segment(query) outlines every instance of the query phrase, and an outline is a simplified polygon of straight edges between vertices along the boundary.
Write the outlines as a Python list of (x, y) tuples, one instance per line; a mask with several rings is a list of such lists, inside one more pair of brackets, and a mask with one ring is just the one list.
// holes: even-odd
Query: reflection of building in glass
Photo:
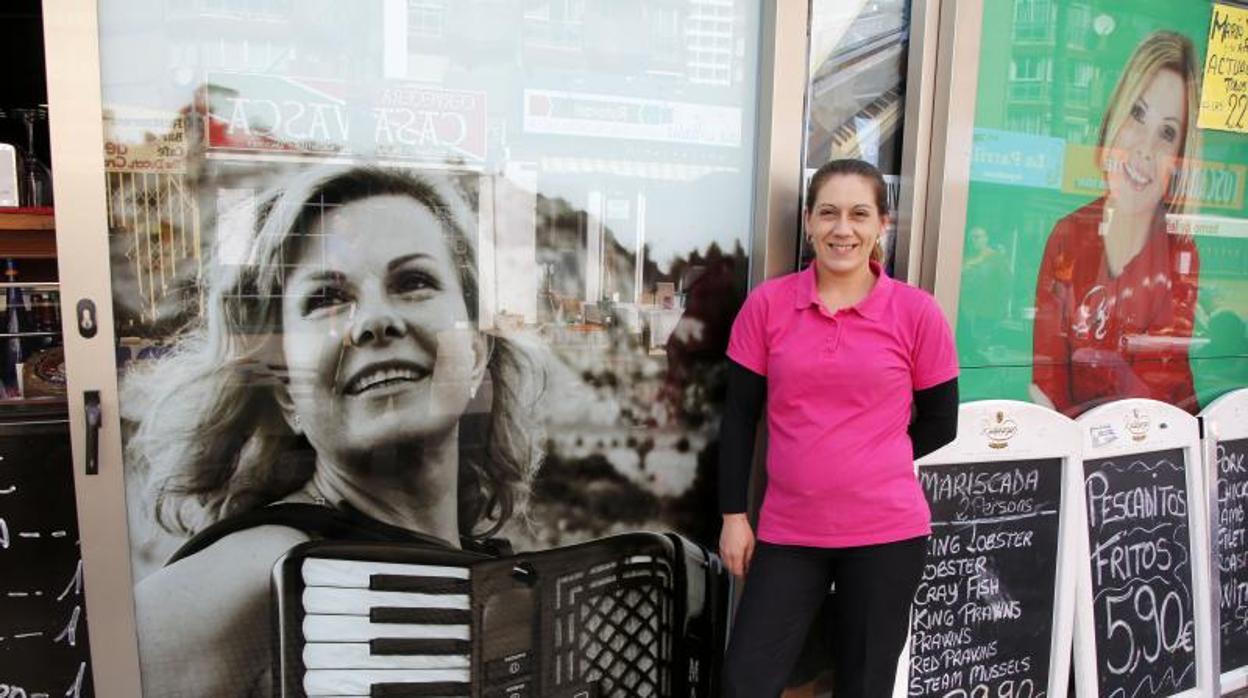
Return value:
[(507, 168), (505, 177), (481, 179), (478, 213), (479, 322), (483, 328), (537, 323), (539, 319), (539, 283), (535, 222), (536, 171), (532, 166), (512, 165)]
[(408, 21), (407, 26), (409, 39), (434, 38), (441, 38), (444, 32), (446, 17), (446, 0), (408, 0), (407, 4), (408, 14)]
[(523, 26), (524, 44), (528, 46), (562, 50), (580, 50), (583, 45), (585, 10), (585, 0), (544, 0), (546, 1), (526, 3)]
[(1004, 123), (1006, 130), (1027, 134), (1053, 136), (1075, 143), (1090, 143), (1099, 124), (1091, 107), (1093, 81), (1097, 74), (1093, 54), (1092, 12), (1089, 6), (1076, 3), (1055, 3), (1050, 0), (1015, 0), (1010, 31), (1011, 53), (1008, 72)]
[(688, 76), (692, 82), (729, 85), (732, 76), (735, 15), (732, 0), (693, 0), (686, 26), (684, 41), (673, 42), (688, 47)]
[(864, 159), (878, 166), (885, 174), (900, 174), (901, 119), (904, 108), (904, 79), (907, 63), (909, 2), (902, 0), (861, 4), (824, 0), (812, 4), (812, 38), (806, 166), (809, 171), (830, 160), (847, 157)]
[(1054, 19), (1057, 8), (1051, 0), (1016, 0), (1014, 7), (1014, 26), (1012, 32), (1014, 41), (1019, 41), (1045, 43), (1052, 43), (1055, 38), (1055, 24)]
[(282, 20), (288, 16), (292, 8), (293, 0), (168, 0), (166, 4), (166, 18), (173, 18), (181, 16), (210, 17), (218, 17), (256, 21)]
[[(370, 37), (340, 33), (332, 13), (318, 12), (292, 0), (172, 0), (166, 7), (158, 39), (168, 47), (168, 66), (176, 81), (184, 83), (200, 80), (207, 71), (244, 71), (309, 78), (350, 79), (362, 74), (376, 74), (381, 54), (367, 43)], [(351, 11), (381, 19), (379, 3), (360, 3)]]

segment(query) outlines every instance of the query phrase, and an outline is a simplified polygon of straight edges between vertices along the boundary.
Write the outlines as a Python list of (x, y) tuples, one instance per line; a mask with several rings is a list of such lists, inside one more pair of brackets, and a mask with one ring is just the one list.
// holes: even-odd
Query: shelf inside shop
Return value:
[(41, 397), (7, 398), (0, 398), (0, 435), (4, 434), (6, 423), (20, 422), (28, 424), (32, 422), (53, 423), (66, 421), (68, 417), (68, 405), (67, 398), (63, 396)]
[(50, 207), (8, 207), (0, 209), (0, 230), (50, 231), (55, 229), (54, 209)]
[(36, 208), (0, 208), (0, 257), (13, 257), (33, 259), (56, 259), (55, 221), (53, 209), (48, 207)]

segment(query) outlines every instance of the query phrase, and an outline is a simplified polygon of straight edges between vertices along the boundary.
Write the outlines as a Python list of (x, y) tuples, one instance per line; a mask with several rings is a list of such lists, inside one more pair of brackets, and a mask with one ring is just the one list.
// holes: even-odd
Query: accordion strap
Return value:
[[(283, 526), (301, 531), (316, 539), (351, 541), (396, 542), (423, 544), (433, 548), (446, 549), (450, 546), (443, 540), (382, 522), (348, 506), (333, 508), (317, 504), (279, 502), (241, 513), (212, 524), (196, 534), (171, 556), (166, 565), (202, 551), (223, 538), (236, 532), (262, 526)], [(510, 546), (504, 541), (496, 539), (480, 540), (463, 538), (461, 542), (465, 550), (491, 557), (510, 554)]]

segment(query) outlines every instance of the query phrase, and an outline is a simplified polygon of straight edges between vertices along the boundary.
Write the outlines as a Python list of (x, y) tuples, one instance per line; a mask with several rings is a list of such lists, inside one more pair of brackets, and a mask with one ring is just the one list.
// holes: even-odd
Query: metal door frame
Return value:
[[(43, 8), (52, 154), (56, 208), (58, 272), (60, 283), (73, 461), (94, 687), (96, 696), (132, 697), (141, 695), (129, 538), (126, 515), (118, 405), (110, 259), (106, 225), (107, 217), (97, 4), (94, 0), (45, 0)], [(99, 434), (99, 473), (85, 474), (84, 392), (99, 391), (103, 418)], [(80, 336), (75, 318), (79, 299), (90, 299), (95, 303), (97, 332), (90, 339)]]

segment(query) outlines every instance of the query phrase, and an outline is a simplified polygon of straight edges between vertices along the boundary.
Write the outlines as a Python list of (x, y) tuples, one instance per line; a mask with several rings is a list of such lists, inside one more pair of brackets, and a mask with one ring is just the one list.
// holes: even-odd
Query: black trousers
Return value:
[(725, 660), (724, 679), (725, 698), (772, 698), (779, 696), (803, 646), (812, 620), (833, 583), (837, 589), (833, 599), (835, 680), (834, 698), (887, 698), (893, 691), (898, 659), (908, 634), (910, 609), (925, 561), (927, 536), (887, 544), (836, 549), (775, 545), (759, 541), (750, 565)]

